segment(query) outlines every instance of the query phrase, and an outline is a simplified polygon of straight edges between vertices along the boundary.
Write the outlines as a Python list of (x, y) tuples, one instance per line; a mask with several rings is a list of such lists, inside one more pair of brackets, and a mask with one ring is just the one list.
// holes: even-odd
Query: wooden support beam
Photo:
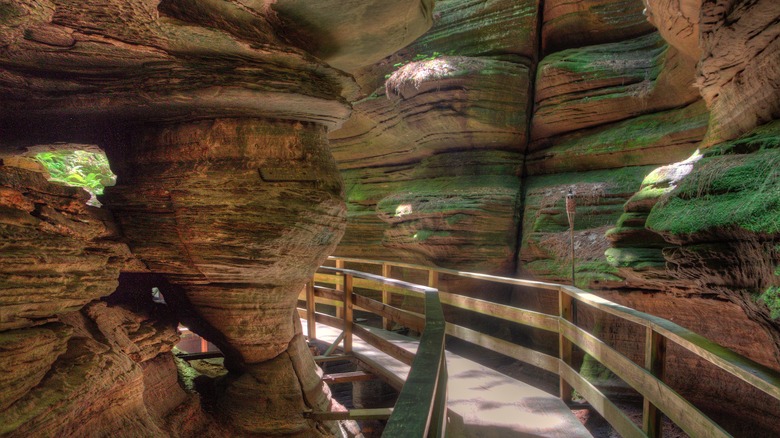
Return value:
[[(344, 317), (344, 308), (342, 307), (336, 307), (336, 317), (339, 318), (343, 319)], [(340, 259), (335, 261), (336, 268), (340, 269), (344, 269), (345, 265), (345, 264), (344, 260), (340, 260)], [(338, 284), (337, 282), (336, 286), (336, 290), (340, 291), (344, 291), (344, 284)]]
[(354, 333), (364, 341), (370, 345), (398, 360), (410, 366), (414, 360), (415, 354), (373, 333), (359, 325), (354, 325)]
[(621, 379), (640, 393), (661, 409), (667, 416), (690, 436), (695, 437), (729, 437), (729, 434), (692, 404), (664, 383), (648, 372), (645, 368), (638, 365), (591, 334), (568, 322), (561, 320), (561, 331), (563, 335), (577, 345), (586, 353), (591, 355), (594, 359), (607, 367)]
[[(572, 366), (572, 353), (573, 349), (572, 342), (563, 335), (562, 330), (559, 329), (559, 360), (570, 367)], [(573, 318), (572, 297), (559, 289), (558, 293), (559, 299), (559, 315), (561, 319), (571, 322)], [(572, 402), (572, 394), (573, 388), (561, 375), (559, 378), (559, 390), (560, 398), (566, 403)]]
[(373, 380), (377, 378), (376, 376), (370, 373), (363, 371), (355, 371), (351, 372), (328, 374), (323, 375), (322, 380), (323, 382), (328, 384), (345, 383), (359, 381), (364, 381)]
[(311, 340), (316, 338), (316, 318), (315, 314), (316, 312), (315, 308), (316, 304), (315, 294), (314, 279), (312, 278), (306, 285), (306, 299), (307, 307), (306, 305), (307, 314), (306, 314), (308, 338)]
[(569, 365), (558, 362), (560, 367), (557, 373), (573, 385), (579, 394), (583, 396), (596, 411), (624, 438), (643, 438), (644, 434), (640, 428), (635, 425), (633, 421), (600, 391), (572, 368)]
[(319, 356), (314, 356), (313, 358), (316, 363), (330, 362), (335, 361), (353, 361), (355, 358), (351, 355), (345, 355), (331, 355), (327, 356), (323, 355)]
[(425, 323), (424, 317), (417, 314), (383, 304), (378, 301), (359, 295), (353, 295), (354, 304), (359, 308), (381, 316), (391, 323), (396, 322), (401, 325), (410, 328), (419, 332), (423, 331)]
[(444, 304), (490, 316), (521, 324), (558, 333), (558, 317), (554, 315), (550, 315), (487, 301), (445, 292), (439, 292), (440, 300)]
[[(392, 293), (389, 289), (387, 285), (383, 284), (382, 287), (382, 303), (386, 305), (392, 305)], [(387, 263), (382, 263), (382, 276), (387, 278), (391, 278), (391, 266)], [(386, 317), (382, 317), (382, 325), (383, 329), (390, 331), (392, 328), (393, 321)]]
[(482, 333), (471, 329), (453, 324), (446, 323), (446, 334), (480, 346), (487, 349), (535, 366), (553, 373), (558, 373), (559, 363), (558, 358), (497, 338)]
[(353, 276), (350, 274), (345, 274), (344, 283), (344, 335), (344, 352), (349, 354), (352, 350), (353, 315)]
[(439, 272), (435, 270), (431, 269), (429, 270), (428, 271), (428, 286), (433, 288), (437, 288), (438, 290), (439, 282)]
[(203, 359), (218, 358), (224, 357), (223, 353), (220, 350), (215, 352), (210, 352), (190, 353), (176, 354), (176, 357), (182, 359), (186, 361)]
[[(345, 336), (345, 332), (343, 330), (336, 339), (328, 348), (324, 354), (324, 356), (330, 356), (331, 354), (342, 340), (343, 340)], [(345, 351), (345, 353), (349, 353), (347, 352)]]
[[(646, 327), (645, 354), (645, 368), (653, 375), (660, 380), (663, 380), (664, 373), (665, 353), (666, 346), (665, 337), (656, 332), (650, 327)], [(655, 405), (646, 397), (644, 397), (643, 404), (643, 431), (647, 434), (648, 438), (658, 438), (662, 436), (661, 424), (663, 415)]]

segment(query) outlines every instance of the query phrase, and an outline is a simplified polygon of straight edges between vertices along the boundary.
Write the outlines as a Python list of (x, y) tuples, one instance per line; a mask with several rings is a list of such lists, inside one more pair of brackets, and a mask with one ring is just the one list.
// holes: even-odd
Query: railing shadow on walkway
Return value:
[[(727, 437), (731, 435), (663, 381), (666, 345), (671, 342), (780, 401), (780, 373), (740, 355), (670, 321), (617, 304), (571, 286), (393, 262), (339, 257), (330, 257), (336, 267), (321, 267), (300, 297), (307, 305), (298, 312), (307, 320), (309, 337), (316, 337), (316, 322), (343, 328), (344, 353), (350, 353), (353, 333), (379, 350), (413, 366), (382, 437), (395, 438), (443, 436), (446, 425), (447, 373), (444, 352), (444, 334), (452, 336), (559, 375), (560, 397), (568, 402), (574, 389), (624, 437), (661, 437), (661, 412), (691, 437)], [(440, 274), (558, 292), (558, 313), (551, 315), (438, 290)], [(556, 357), (444, 321), (442, 304), (557, 334), (559, 349)], [(574, 306), (589, 306), (645, 328), (645, 361), (642, 367), (574, 323)], [(643, 419), (641, 429), (604, 394), (573, 368), (572, 353), (574, 345), (598, 361), (644, 397)], [(423, 333), (416, 356), (374, 335), (353, 321), (354, 308), (381, 316), (383, 327), (388, 328), (394, 323)], [(427, 287), (390, 278), (393, 267), (419, 271), (427, 275)], [(423, 314), (391, 306), (393, 295), (418, 296), (424, 299)], [(345, 268), (346, 263), (381, 266), (382, 276)], [(337, 306), (337, 317), (316, 312), (316, 303)], [(356, 289), (381, 292), (381, 300), (355, 293)]]

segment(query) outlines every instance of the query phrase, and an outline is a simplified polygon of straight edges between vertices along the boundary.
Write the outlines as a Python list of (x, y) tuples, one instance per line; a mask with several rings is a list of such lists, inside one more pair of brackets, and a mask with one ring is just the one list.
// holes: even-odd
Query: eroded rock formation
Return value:
[[(0, 406), (2, 432), (15, 436), (65, 435), (188, 436), (260, 435), (317, 436), (343, 435), (337, 425), (304, 419), (304, 410), (331, 410), (331, 398), (306, 347), (294, 311), (299, 289), (342, 237), (345, 216), (341, 179), (327, 145), (327, 132), (343, 123), (358, 89), (351, 76), (326, 64), (317, 56), (346, 69), (382, 58), (412, 41), (430, 26), (432, 1), (409, 1), (402, 4), (366, 3), (344, 16), (337, 2), (317, 5), (330, 12), (330, 20), (320, 20), (321, 9), (297, 1), (239, 2), (173, 0), (120, 2), (114, 1), (0, 1), (0, 192), (3, 241), (0, 268), (0, 339), (3, 369), (13, 371)], [(31, 163), (32, 145), (79, 149), (82, 143), (105, 150), (118, 176), (118, 185), (107, 190), (103, 210), (87, 207), (81, 190), (51, 184)], [(215, 385), (208, 412), (201, 410), (198, 394), (180, 386), (171, 348), (177, 340), (176, 322), (185, 323), (224, 351), (229, 373)], [(168, 306), (153, 303), (143, 273), (156, 275)], [(113, 296), (121, 272), (137, 272), (132, 284), (123, 286), (123, 300)], [(382, 28), (370, 28), (366, 11), (384, 7)]]
[[(571, 274), (564, 196), (572, 188), (578, 203), (574, 234), (577, 284), (621, 303), (672, 319), (770, 367), (780, 369), (780, 280), (778, 156), (780, 106), (780, 6), (774, 0), (616, 0), (544, 1), (419, 0), (365, 2), (137, 0), (128, 1), (0, 0), (0, 338), (0, 382), (0, 430), (12, 436), (104, 434), (193, 436), (254, 435), (328, 436), (342, 434), (336, 425), (306, 420), (303, 411), (333, 409), (332, 400), (309, 356), (293, 309), (300, 286), (344, 235), (336, 254), (390, 259), (565, 282)], [(49, 183), (30, 157), (34, 147), (79, 148), (86, 144), (106, 151), (119, 178), (99, 210), (84, 205), (85, 193)], [(744, 386), (719, 386), (720, 372), (702, 367), (693, 383), (688, 373), (668, 374), (671, 384), (712, 412), (731, 402), (755, 413), (750, 420), (770, 431), (778, 410)], [(177, 381), (177, 364), (170, 353), (180, 321), (218, 345), (226, 355), (224, 377), (210, 380), (208, 397)], [(639, 361), (642, 349), (625, 335), (632, 329), (603, 316), (582, 313), (582, 323), (602, 332), (610, 343)], [(502, 290), (491, 297), (551, 310), (549, 299)], [(151, 302), (146, 275), (155, 274), (168, 306)], [(672, 348), (669, 358), (695, 370), (700, 364)], [(473, 294), (483, 293), (465, 284), (444, 286)], [(114, 294), (121, 272), (133, 279)], [(705, 321), (714, 314), (721, 325)]]
[(341, 255), (374, 256), (379, 246), (384, 257), (482, 270), (510, 272), (513, 264), (513, 248), (517, 231), (515, 216), (520, 201), (517, 189), (522, 171), (521, 145), (527, 141), (528, 98), (537, 14), (535, 2), (495, 2), (487, 6), (480, 1), (441, 1), (437, 3), (437, 20), (432, 29), (413, 44), (395, 55), (355, 73), (367, 97), (355, 103), (354, 114), (344, 126), (330, 135), (331, 145), (345, 180), (347, 201), (351, 211), (347, 233), (338, 250)]

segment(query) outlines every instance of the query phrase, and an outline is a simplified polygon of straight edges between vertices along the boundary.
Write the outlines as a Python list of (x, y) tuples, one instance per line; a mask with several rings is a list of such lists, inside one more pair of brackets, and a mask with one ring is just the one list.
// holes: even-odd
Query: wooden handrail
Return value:
[[(400, 322), (400, 312), (389, 304), (391, 293), (405, 293), (409, 290), (426, 295), (426, 324), (425, 333), (429, 332), (428, 319), (428, 289), (436, 289), (420, 285), (407, 289), (408, 283), (386, 278), (393, 266), (427, 272), (429, 286), (437, 286), (440, 274), (491, 282), (556, 291), (559, 295), (559, 311), (557, 315), (550, 315), (440, 291), (441, 302), (455, 307), (554, 332), (559, 334), (559, 356), (555, 358), (462, 327), (446, 325), (446, 333), (479, 345), (555, 372), (561, 377), (562, 397), (569, 395), (571, 386), (582, 395), (615, 427), (625, 436), (659, 436), (659, 409), (692, 436), (730, 436), (723, 429), (662, 382), (663, 375), (664, 353), (668, 340), (775, 398), (780, 400), (780, 373), (736, 353), (670, 321), (617, 304), (572, 286), (495, 276), (398, 262), (338, 257), (329, 257), (342, 267), (349, 262), (382, 266), (383, 276), (342, 269), (351, 275), (375, 281), (384, 286), (374, 289), (382, 292), (382, 304), (374, 301), (368, 310), (379, 314), (388, 321)], [(646, 328), (644, 367), (637, 365), (576, 325), (573, 320), (572, 308), (578, 303), (602, 311)], [(571, 367), (570, 350), (574, 344), (592, 356), (640, 392), (645, 397), (642, 429), (637, 428), (596, 388), (588, 382)], [(326, 272), (338, 269), (322, 267)], [(424, 365), (425, 369), (431, 370), (432, 365)], [(365, 284), (360, 286), (373, 288)]]
[[(323, 289), (329, 292), (343, 293), (343, 310), (344, 352), (348, 354), (352, 348), (352, 336), (353, 332), (363, 336), (364, 340), (370, 337), (370, 333), (353, 323), (353, 307), (357, 304), (378, 312), (390, 320), (410, 322), (414, 315), (401, 309), (393, 308), (384, 303), (355, 295), (353, 280), (357, 278), (371, 281), (380, 285), (380, 290), (386, 291), (388, 286), (414, 292), (423, 295), (425, 310), (424, 328), (417, 352), (411, 362), (411, 369), (383, 433), (383, 437), (391, 438), (424, 437), (443, 437), (446, 424), (446, 390), (447, 382), (446, 361), (444, 352), (445, 330), (444, 316), (438, 294), (438, 289), (376, 275), (348, 269), (322, 266), (320, 270), (343, 276), (343, 282), (337, 282), (337, 290)], [(317, 320), (324, 315), (315, 313), (309, 300), (316, 301), (315, 295), (318, 287), (306, 288), (307, 309), (305, 314)], [(435, 284), (435, 279), (431, 276), (428, 283)], [(322, 320), (335, 319), (331, 317)]]

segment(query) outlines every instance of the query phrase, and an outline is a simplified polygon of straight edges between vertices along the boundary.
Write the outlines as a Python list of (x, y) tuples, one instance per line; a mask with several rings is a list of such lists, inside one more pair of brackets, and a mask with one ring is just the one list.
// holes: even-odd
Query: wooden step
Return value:
[(310, 418), (315, 420), (324, 421), (351, 420), (385, 420), (389, 418), (394, 408), (376, 408), (374, 409), (353, 409), (348, 411), (336, 412), (305, 412), (304, 417)]
[(329, 384), (334, 383), (343, 383), (359, 381), (363, 381), (372, 380), (377, 378), (376, 376), (370, 373), (363, 371), (355, 371), (351, 372), (329, 374), (323, 375), (322, 379), (325, 383)]

